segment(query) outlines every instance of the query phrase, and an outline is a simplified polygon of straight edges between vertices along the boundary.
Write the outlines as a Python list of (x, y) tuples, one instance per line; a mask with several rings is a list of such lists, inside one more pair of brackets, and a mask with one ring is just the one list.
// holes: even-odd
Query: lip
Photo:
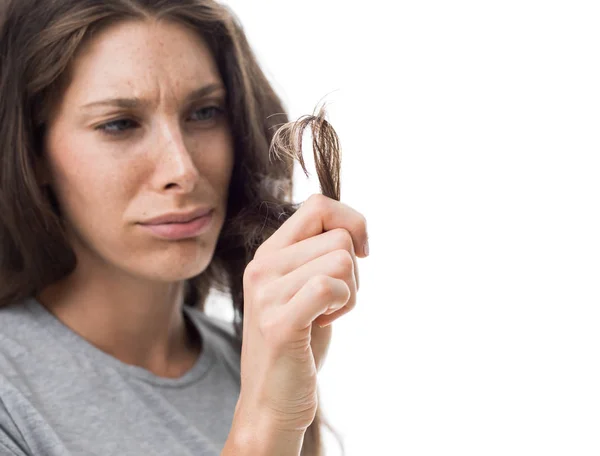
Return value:
[(164, 214), (140, 223), (143, 225), (160, 225), (170, 223), (185, 223), (200, 217), (204, 216), (213, 211), (213, 208), (207, 207), (202, 207), (194, 210), (183, 213), (172, 213)]
[(139, 224), (145, 229), (149, 231), (156, 236), (163, 239), (174, 240), (196, 237), (209, 229), (213, 218), (214, 210), (211, 209), (209, 213), (204, 212), (204, 215), (183, 223), (175, 223), (171, 222), (167, 223)]

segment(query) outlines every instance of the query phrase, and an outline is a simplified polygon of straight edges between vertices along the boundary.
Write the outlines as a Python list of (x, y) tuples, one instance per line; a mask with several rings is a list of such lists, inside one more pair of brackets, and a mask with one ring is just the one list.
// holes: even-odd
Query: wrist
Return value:
[(222, 456), (234, 455), (239, 456), (251, 455), (256, 456), (299, 456), (303, 445), (305, 431), (279, 429), (263, 414), (250, 414), (237, 407), (231, 430), (224, 449)]

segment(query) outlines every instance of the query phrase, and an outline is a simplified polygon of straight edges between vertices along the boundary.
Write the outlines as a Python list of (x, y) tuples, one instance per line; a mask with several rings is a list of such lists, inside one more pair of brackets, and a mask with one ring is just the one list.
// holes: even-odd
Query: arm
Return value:
[(245, 429), (230, 433), (220, 456), (300, 456), (304, 437), (304, 432), (300, 433), (287, 434), (274, 431), (261, 433), (253, 431), (250, 426)]
[(286, 431), (278, 429), (275, 425), (266, 421), (258, 416), (251, 416), (241, 411), (238, 404), (234, 417), (232, 427), (227, 440), (220, 456), (299, 456), (301, 452), (305, 431)]

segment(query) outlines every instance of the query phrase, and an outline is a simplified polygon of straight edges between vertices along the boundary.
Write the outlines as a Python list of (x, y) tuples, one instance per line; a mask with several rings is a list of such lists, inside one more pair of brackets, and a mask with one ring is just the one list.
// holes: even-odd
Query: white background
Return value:
[[(596, 1), (431, 1), (226, 0), (240, 19), (267, 75), (282, 98), (292, 119), (311, 113), (317, 104), (326, 100), (330, 119), (342, 143), (342, 201), (363, 213), (368, 219), (371, 255), (359, 261), (361, 287), (356, 309), (333, 324), (334, 337), (320, 380), (323, 411), (343, 439), (347, 456), (384, 455), (600, 455), (600, 92), (600, 16)], [(313, 167), (311, 180), (298, 171), (296, 202), (319, 190)], [(331, 434), (325, 434), (327, 456), (341, 454)], [(221, 301), (212, 310), (227, 313)]]

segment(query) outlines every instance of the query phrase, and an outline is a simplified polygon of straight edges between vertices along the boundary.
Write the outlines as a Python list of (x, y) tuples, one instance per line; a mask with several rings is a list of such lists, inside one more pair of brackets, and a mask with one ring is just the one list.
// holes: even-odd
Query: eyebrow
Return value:
[[(101, 106), (114, 106), (126, 109), (134, 109), (149, 104), (148, 100), (145, 100), (138, 97), (134, 97), (130, 98), (114, 98), (90, 102), (82, 106), (82, 108), (89, 108)], [(186, 99), (187, 101), (204, 97), (220, 90), (225, 90), (225, 87), (220, 83), (213, 83), (192, 91), (187, 95)]]

